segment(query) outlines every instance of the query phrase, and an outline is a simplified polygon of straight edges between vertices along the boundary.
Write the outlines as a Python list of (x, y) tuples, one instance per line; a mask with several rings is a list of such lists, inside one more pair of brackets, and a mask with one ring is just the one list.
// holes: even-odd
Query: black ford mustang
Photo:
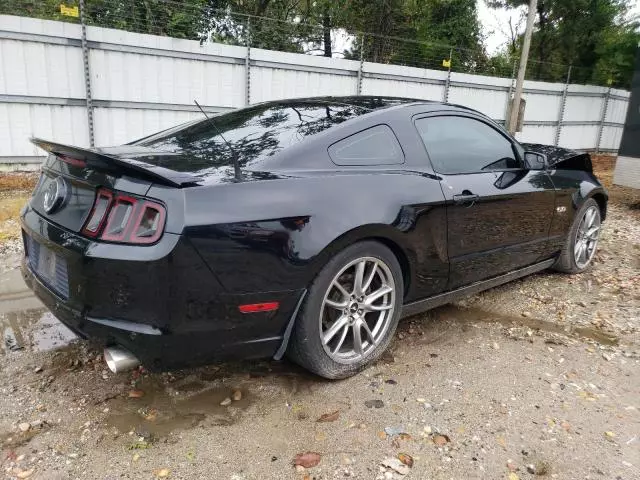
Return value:
[(595, 253), (600, 225), (606, 215), (607, 193), (594, 176), (589, 155), (547, 146), (520, 144), (486, 116), (465, 107), (417, 100), (373, 97), (333, 97), (268, 102), (183, 125), (116, 148), (83, 149), (35, 139), (36, 144), (49, 152), (38, 186), (21, 216), (26, 253), (22, 271), (28, 284), (63, 323), (82, 336), (98, 339), (112, 346), (104, 351), (107, 362), (114, 372), (141, 362), (150, 367), (163, 368), (206, 363), (224, 357), (281, 357), (286, 353), (301, 365), (328, 379), (350, 376), (381, 355), (391, 341), (398, 319), (549, 267), (574, 274), (588, 267)]

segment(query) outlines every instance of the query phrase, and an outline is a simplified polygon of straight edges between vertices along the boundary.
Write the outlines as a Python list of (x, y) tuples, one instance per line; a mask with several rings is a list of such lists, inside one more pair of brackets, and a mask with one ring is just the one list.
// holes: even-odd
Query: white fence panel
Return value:
[(572, 149), (585, 150), (593, 149), (597, 141), (598, 131), (598, 125), (567, 125), (562, 128), (560, 138), (559, 144), (564, 147)]
[(41, 43), (6, 39), (0, 39), (0, 94), (44, 96), (71, 98), (84, 98), (85, 94), (84, 79), (81, 48), (57, 45), (49, 45)]
[(516, 133), (516, 138), (521, 142), (545, 144), (553, 144), (554, 142), (557, 127), (541, 125), (525, 125), (522, 132)]
[(511, 83), (511, 79), (507, 79), (459, 73), (451, 73), (451, 85), (448, 97), (449, 103), (463, 105), (480, 111), (495, 120), (504, 121), (506, 111), (508, 96), (508, 90)]
[(627, 111), (629, 102), (628, 95), (626, 100), (622, 100), (617, 98), (610, 99), (605, 120), (607, 122), (624, 123), (626, 120)]
[(115, 108), (95, 108), (95, 122), (103, 127), (96, 131), (96, 144), (101, 146), (112, 145), (118, 145), (129, 142), (155, 132), (195, 119), (204, 117), (201, 112), (158, 110)]
[(33, 145), (28, 139), (35, 136), (75, 145), (89, 145), (89, 140), (86, 109), (83, 107), (10, 103), (0, 103), (0, 157), (23, 157), (42, 156), (43, 152)]
[(363, 80), (362, 95), (394, 96), (439, 101), (443, 101), (445, 90), (446, 72), (411, 67), (364, 62), (363, 69)]
[(526, 101), (525, 117), (524, 118), (525, 122), (530, 121), (552, 121), (557, 122), (559, 115), (562, 99), (563, 91), (565, 87), (564, 84), (539, 82), (535, 81), (525, 81), (523, 97)]
[[(96, 146), (120, 144), (202, 115), (193, 104), (194, 98), (209, 111), (221, 111), (267, 100), (328, 95), (375, 95), (400, 96), (440, 101), (447, 97), (450, 102), (474, 108), (498, 121), (504, 121), (512, 79), (481, 76), (411, 67), (345, 60), (186, 40), (88, 26), (90, 78), (94, 109), (94, 133)], [(0, 163), (43, 154), (27, 141), (32, 135), (81, 146), (89, 146), (84, 69), (79, 24), (0, 15)], [(600, 149), (615, 151), (618, 147), (628, 104), (629, 92), (602, 87), (569, 85), (558, 145), (579, 149)], [(555, 143), (565, 84), (526, 81), (524, 97), (527, 101), (523, 131), (516, 136), (523, 141), (548, 144)], [(602, 117), (607, 93), (609, 99), (604, 122)], [(600, 146), (597, 138), (601, 127), (602, 131)]]
[(624, 128), (615, 126), (604, 126), (600, 148), (606, 151), (613, 151), (617, 150), (619, 146), (621, 141)]

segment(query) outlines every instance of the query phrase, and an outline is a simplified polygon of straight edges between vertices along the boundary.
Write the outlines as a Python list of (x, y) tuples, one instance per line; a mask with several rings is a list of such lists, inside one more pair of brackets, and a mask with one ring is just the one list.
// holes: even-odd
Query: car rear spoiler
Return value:
[(123, 174), (145, 179), (158, 183), (179, 188), (195, 184), (201, 181), (201, 177), (185, 172), (179, 172), (132, 159), (102, 152), (97, 148), (88, 149), (60, 144), (37, 138), (31, 138), (31, 142), (35, 145), (50, 153), (77, 161), (79, 165), (90, 167), (102, 171), (118, 174)]

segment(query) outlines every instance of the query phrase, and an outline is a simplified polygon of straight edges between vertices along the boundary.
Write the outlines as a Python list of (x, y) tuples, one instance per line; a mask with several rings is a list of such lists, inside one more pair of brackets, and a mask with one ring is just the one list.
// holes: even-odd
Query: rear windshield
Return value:
[(201, 174), (211, 173), (225, 167), (233, 168), (233, 156), (226, 140), (238, 156), (240, 167), (257, 167), (260, 162), (284, 149), (301, 141), (306, 137), (323, 131), (337, 124), (370, 111), (368, 107), (346, 104), (335, 104), (324, 102), (301, 102), (293, 104), (288, 103), (259, 105), (214, 116), (209, 120), (203, 120), (156, 134), (133, 143), (133, 145), (148, 147), (163, 153), (151, 159), (147, 158), (144, 161), (177, 171), (183, 171)]

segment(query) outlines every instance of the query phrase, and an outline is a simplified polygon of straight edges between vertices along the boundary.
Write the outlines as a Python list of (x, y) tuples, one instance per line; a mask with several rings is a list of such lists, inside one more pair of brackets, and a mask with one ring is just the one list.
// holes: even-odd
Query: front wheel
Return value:
[(588, 199), (583, 205), (578, 212), (573, 223), (562, 251), (556, 263), (553, 268), (559, 271), (567, 273), (579, 273), (587, 269), (594, 257), (597, 247), (601, 225), (601, 215), (599, 206), (594, 199)]
[(344, 378), (355, 374), (380, 356), (390, 343), (398, 323), (403, 297), (403, 279), (401, 269), (395, 256), (385, 245), (372, 241), (365, 241), (348, 247), (330, 260), (311, 285), (295, 326), (288, 353), (295, 362), (315, 373), (329, 379)]

